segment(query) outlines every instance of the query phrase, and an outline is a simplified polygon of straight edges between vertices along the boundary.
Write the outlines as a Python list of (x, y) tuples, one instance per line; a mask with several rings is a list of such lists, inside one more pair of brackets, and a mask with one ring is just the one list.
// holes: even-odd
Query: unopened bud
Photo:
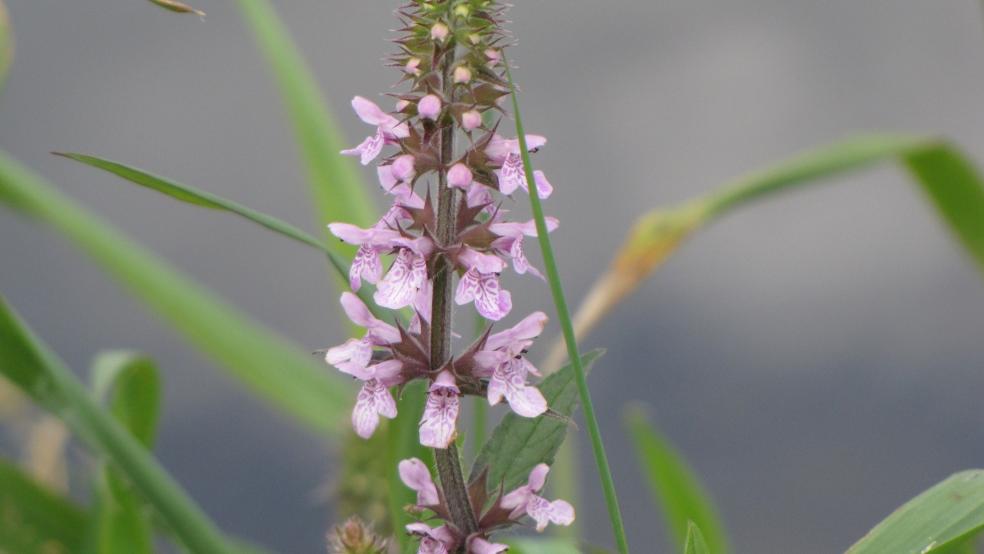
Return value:
[(443, 42), (447, 37), (449, 33), (449, 28), (443, 22), (439, 22), (434, 24), (431, 28), (430, 34), (432, 39), (439, 42)]
[(371, 527), (354, 515), (343, 524), (333, 529), (329, 534), (329, 554), (383, 554), (386, 550), (386, 541), (376, 536)]
[(418, 113), (422, 118), (436, 120), (441, 111), (441, 106), (442, 106), (440, 98), (433, 94), (429, 94), (418, 100)]
[(448, 182), (448, 186), (461, 188), (463, 189), (469, 186), (473, 180), (473, 175), (469, 168), (464, 163), (457, 163), (449, 169), (447, 176)]
[(411, 57), (406, 63), (403, 69), (406, 73), (414, 75), (420, 75), (420, 71), (419, 66), (421, 62), (421, 58)]
[(488, 48), (484, 53), (488, 61), (489, 65), (495, 65), (501, 62), (502, 57), (500, 52), (493, 48)]
[(459, 66), (454, 69), (453, 78), (454, 82), (459, 84), (463, 84), (467, 83), (471, 81), (472, 76), (471, 72), (469, 68), (465, 66)]
[(399, 181), (410, 181), (415, 175), (415, 161), (414, 156), (407, 154), (398, 156), (393, 162), (391, 170), (393, 176)]
[(481, 114), (475, 110), (470, 110), (463, 113), (461, 117), (462, 121), (462, 126), (466, 131), (470, 131), (481, 126), (482, 122)]
[(460, 4), (456, 6), (454, 11), (455, 15), (462, 17), (468, 17), (470, 10), (469, 6), (465, 4)]

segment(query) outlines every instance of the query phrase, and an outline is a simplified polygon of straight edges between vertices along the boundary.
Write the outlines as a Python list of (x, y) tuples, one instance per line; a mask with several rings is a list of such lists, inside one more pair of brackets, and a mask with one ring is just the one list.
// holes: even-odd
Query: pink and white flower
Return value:
[(455, 294), (455, 304), (462, 305), (473, 302), (479, 314), (488, 319), (494, 321), (500, 320), (510, 312), (512, 307), (511, 296), (509, 292), (501, 288), (496, 273), (483, 273), (473, 266), (465, 272), (459, 281)]
[[(499, 183), (499, 189), (502, 194), (509, 195), (520, 187), (529, 192), (518, 139), (505, 139), (497, 135), (491, 139), (484, 152), (494, 164), (501, 165), (496, 171)], [(542, 171), (535, 170), (533, 174), (538, 196), (542, 199), (548, 198), (553, 191), (553, 187), (546, 178)], [(529, 152), (535, 152), (546, 143), (546, 138), (539, 135), (526, 135), (526, 144)]]
[(387, 360), (360, 370), (355, 364), (348, 367), (354, 375), (360, 378), (367, 377), (357, 396), (357, 400), (352, 415), (352, 424), (357, 434), (363, 438), (370, 438), (378, 426), (381, 416), (391, 419), (397, 416), (397, 408), (395, 400), (388, 388), (402, 383), (400, 372), (402, 365), (398, 360)]
[(419, 543), (417, 554), (447, 554), (453, 550), (457, 543), (456, 538), (447, 526), (443, 525), (435, 528), (430, 528), (427, 524), (420, 522), (416, 522), (407, 525), (406, 529), (409, 533), (420, 537), (420, 545)]
[(341, 364), (355, 364), (360, 367), (367, 367), (371, 359), (373, 347), (381, 347), (400, 342), (400, 332), (393, 326), (374, 317), (364, 303), (354, 294), (350, 292), (343, 292), (340, 301), (344, 310), (351, 321), (362, 327), (366, 328), (366, 334), (360, 339), (350, 339), (343, 344), (329, 349), (325, 352), (325, 359), (327, 363), (340, 368)]
[(543, 330), (547, 322), (547, 316), (542, 312), (534, 312), (511, 328), (489, 336), (485, 343), (483, 350), (476, 352), (474, 357), (478, 370), (474, 375), (488, 378), (487, 398), (490, 405), (495, 405), (505, 399), (516, 414), (525, 417), (536, 417), (546, 412), (548, 408), (547, 402), (540, 391), (535, 387), (527, 384), (528, 374), (539, 375), (539, 371), (523, 356), (523, 352), (532, 345), (533, 341)]
[(407, 123), (402, 123), (396, 118), (382, 110), (376, 103), (357, 95), (352, 101), (353, 108), (360, 119), (370, 125), (374, 125), (377, 129), (375, 135), (371, 135), (354, 148), (340, 151), (342, 155), (359, 156), (362, 165), (367, 165), (379, 155), (384, 145), (397, 143), (399, 139), (409, 137), (409, 127)]
[(417, 492), (417, 496), (416, 505), (422, 507), (435, 506), (440, 503), (440, 499), (437, 488), (431, 477), (430, 471), (426, 464), (416, 458), (412, 458), (399, 462), (398, 469), (401, 479), (405, 485)]
[[(519, 274), (524, 274), (528, 272), (542, 279), (542, 273), (530, 264), (523, 249), (523, 237), (537, 237), (537, 231), (534, 219), (525, 223), (511, 222), (498, 222), (490, 224), (489, 230), (501, 237), (492, 243), (492, 247), (498, 252), (512, 259), (514, 271)], [(555, 217), (545, 217), (548, 232), (552, 232), (559, 226), (559, 222)]]
[(458, 416), (460, 405), (459, 401), (460, 391), (455, 382), (455, 378), (448, 370), (440, 372), (430, 387), (424, 411), (419, 430), (419, 440), (422, 445), (442, 449), (447, 448), (456, 437), (456, 421)]
[(400, 309), (413, 304), (417, 298), (427, 282), (427, 265), (425, 256), (411, 248), (401, 248), (389, 271), (378, 284), (374, 297), (375, 302), (380, 306), (391, 309)]
[(541, 463), (534, 467), (529, 476), (527, 484), (520, 487), (507, 494), (501, 499), (500, 504), (503, 508), (512, 510), (511, 517), (517, 518), (525, 514), (534, 519), (537, 531), (542, 532), (549, 523), (566, 526), (570, 525), (575, 520), (575, 512), (573, 506), (564, 500), (549, 501), (538, 495), (545, 483), (549, 468), (546, 464)]

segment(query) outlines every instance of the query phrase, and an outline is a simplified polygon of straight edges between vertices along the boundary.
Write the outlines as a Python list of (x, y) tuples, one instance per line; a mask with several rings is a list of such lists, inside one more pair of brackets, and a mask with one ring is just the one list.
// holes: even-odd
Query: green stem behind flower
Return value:
[(578, 350), (571, 318), (560, 279), (533, 173), (532, 166), (527, 146), (515, 88), (507, 60), (504, 55), (502, 61), (511, 90), (511, 98), (517, 133), (532, 210), (536, 224), (538, 239), (542, 252), (546, 274), (573, 369), (598, 470), (613, 531), (619, 552), (623, 554), (628, 554), (629, 550), (614, 484), (587, 382), (585, 373)]

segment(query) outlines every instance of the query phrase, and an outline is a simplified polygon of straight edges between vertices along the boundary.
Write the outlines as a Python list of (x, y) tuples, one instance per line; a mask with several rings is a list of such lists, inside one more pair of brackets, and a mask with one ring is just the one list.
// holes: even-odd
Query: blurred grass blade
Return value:
[[(109, 410), (122, 425), (148, 450), (152, 449), (159, 416), (161, 386), (157, 367), (151, 359), (138, 353), (126, 351), (111, 351), (100, 354), (94, 362), (92, 370), (92, 385), (96, 398), (108, 404)], [(97, 507), (96, 550), (97, 554), (153, 554), (152, 522), (142, 500), (115, 467), (104, 461), (98, 473), (98, 479), (95, 489)]]
[[(575, 335), (582, 340), (622, 300), (637, 289), (691, 234), (746, 203), (770, 197), (776, 193), (792, 190), (887, 161), (899, 160), (937, 209), (938, 215), (984, 272), (984, 181), (979, 173), (953, 145), (939, 139), (896, 135), (868, 135), (855, 137), (810, 151), (761, 171), (750, 174), (718, 190), (675, 207), (654, 210), (639, 218), (618, 251), (608, 270), (595, 283), (581, 304), (575, 317)], [(546, 372), (559, 366), (565, 358), (564, 347), (558, 340), (543, 366)]]
[(13, 59), (13, 39), (9, 16), (3, 0), (0, 0), (0, 90), (2, 90), (11, 64)]
[(953, 475), (907, 502), (875, 527), (866, 535), (849, 549), (847, 554), (880, 554), (884, 553), (911, 554), (951, 553), (965, 551), (967, 543), (984, 529), (984, 470), (968, 470)]
[[(106, 171), (133, 183), (161, 193), (180, 201), (201, 207), (223, 211), (237, 215), (282, 235), (322, 251), (343, 280), (348, 278), (349, 267), (342, 257), (327, 246), (325, 242), (317, 239), (291, 224), (203, 190), (167, 179), (124, 164), (82, 154), (54, 152), (54, 154)], [(378, 318), (385, 317), (376, 305), (368, 288), (363, 288), (357, 293)]]
[[(564, 440), (571, 425), (570, 421), (564, 419), (572, 416), (578, 404), (579, 398), (572, 365), (568, 366), (547, 378), (538, 387), (555, 415), (545, 415), (534, 418), (522, 417), (509, 412), (494, 430), (489, 439), (483, 446), (472, 468), (469, 481), (475, 480), (484, 470), (488, 470), (488, 487), (490, 492), (497, 491), (501, 485), (507, 492), (526, 482), (531, 470), (540, 463), (552, 464), (556, 453)], [(582, 364), (587, 370), (604, 352), (600, 350), (594, 350), (582, 356)]]
[(635, 448), (639, 464), (648, 483), (654, 500), (663, 512), (667, 528), (674, 538), (675, 550), (679, 551), (689, 539), (689, 525), (695, 524), (704, 531), (708, 545), (715, 554), (725, 554), (728, 550), (726, 534), (713, 503), (696, 475), (679, 452), (647, 422), (646, 416), (640, 407), (627, 409), (625, 415), (626, 425)]
[(579, 545), (569, 539), (547, 538), (511, 538), (507, 540), (509, 547), (509, 554), (582, 554), (582, 550)]
[(205, 12), (177, 0), (149, 0), (150, 2), (167, 10), (178, 13), (191, 13), (203, 18), (206, 16)]
[(720, 551), (709, 549), (700, 529), (696, 524), (688, 521), (684, 549), (684, 554), (709, 554), (712, 552), (718, 553)]
[(216, 527), (192, 501), (181, 488), (153, 459), (136, 439), (108, 413), (102, 410), (86, 389), (55, 355), (39, 342), (1, 296), (0, 298), (0, 374), (15, 383), (22, 391), (63, 420), (93, 451), (107, 457), (148, 500), (188, 550), (198, 553), (234, 553)]
[[(351, 160), (338, 154), (345, 147), (341, 133), (326, 107), (315, 80), (280, 18), (268, 0), (237, 0), (240, 8), (275, 75), (286, 107), (292, 121), (308, 172), (311, 191), (316, 206), (319, 223), (323, 226), (330, 222), (343, 221), (366, 227), (374, 223), (377, 215), (364, 182), (359, 176)], [(352, 247), (333, 240), (330, 246), (349, 255), (355, 252)]]
[(317, 431), (335, 435), (347, 417), (350, 404), (350, 384), (330, 372), (312, 356), (288, 341), (252, 321), (245, 315), (218, 299), (151, 253), (123, 236), (121, 232), (98, 219), (37, 176), (0, 151), (0, 201), (53, 227), (89, 254), (104, 268), (196, 345), (259, 395)]
[(36, 482), (18, 467), (0, 458), (0, 552), (28, 554), (62, 553), (67, 554), (80, 551), (84, 543), (88, 517), (84, 510), (65, 497), (55, 494)]

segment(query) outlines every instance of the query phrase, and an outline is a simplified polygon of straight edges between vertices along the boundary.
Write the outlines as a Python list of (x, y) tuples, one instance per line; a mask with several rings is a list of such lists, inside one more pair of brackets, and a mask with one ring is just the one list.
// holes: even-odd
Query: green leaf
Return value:
[[(239, 0), (238, 4), (277, 80), (285, 104), (292, 122), (308, 169), (311, 192), (315, 202), (319, 222), (323, 225), (343, 220), (366, 228), (377, 220), (376, 211), (368, 195), (366, 185), (355, 170), (353, 161), (337, 153), (348, 146), (343, 143), (342, 135), (324, 103), (315, 80), (284, 25), (269, 0)], [(355, 249), (333, 240), (332, 247), (351, 256)]]
[(709, 549), (700, 529), (693, 521), (687, 523), (686, 541), (685, 539), (684, 554), (709, 554), (713, 551)]
[[(155, 363), (143, 354), (127, 351), (111, 351), (100, 354), (94, 362), (92, 372), (93, 387), (96, 397), (108, 403), (111, 413), (147, 450), (152, 447), (156, 433), (160, 402), (160, 380)], [(153, 550), (152, 523), (141, 499), (114, 467), (104, 462), (96, 488), (98, 521), (96, 542), (98, 554), (114, 554), (123, 552), (135, 554), (151, 554)]]
[(710, 496), (701, 484), (699, 478), (672, 444), (649, 424), (641, 408), (637, 407), (626, 410), (625, 422), (636, 451), (637, 457), (655, 502), (661, 507), (666, 520), (666, 527), (676, 539), (676, 550), (680, 550), (688, 539), (691, 525), (695, 524), (706, 533), (707, 542), (714, 553), (723, 554), (728, 551), (726, 534)]
[(509, 554), (582, 554), (582, 549), (575, 543), (568, 539), (548, 538), (513, 538), (505, 541), (510, 547)]
[(222, 301), (145, 249), (124, 237), (120, 231), (105, 223), (59, 192), (48, 183), (0, 152), (0, 201), (32, 217), (53, 227), (89, 254), (104, 268), (196, 345), (259, 395), (317, 431), (335, 436), (347, 418), (351, 402), (350, 383), (329, 372), (309, 354), (290, 342), (252, 321), (244, 314)]
[(74, 554), (83, 547), (88, 516), (83, 510), (68, 499), (56, 494), (37, 483), (16, 466), (0, 458), (0, 552), (23, 554)]
[(229, 545), (215, 526), (129, 432), (110, 415), (102, 409), (86, 389), (55, 355), (36, 339), (2, 297), (0, 297), (0, 375), (7, 377), (31, 397), (63, 420), (94, 452), (111, 460), (114, 465), (156, 510), (188, 550), (198, 553), (232, 554), (237, 551)]
[(3, 0), (0, 0), (0, 90), (2, 90), (6, 77), (8, 71), (13, 59), (13, 38), (8, 13)]
[(153, 360), (140, 353), (120, 350), (101, 353), (93, 363), (92, 374), (93, 387), (96, 397), (108, 401), (111, 412), (146, 448), (151, 449), (153, 445), (159, 416), (161, 385), (158, 370)]
[[(566, 418), (571, 417), (578, 404), (578, 394), (572, 366), (568, 365), (543, 381), (538, 387), (555, 415), (545, 415), (534, 418), (521, 417), (512, 413), (506, 415), (482, 448), (472, 468), (470, 480), (477, 478), (483, 470), (488, 469), (488, 486), (490, 491), (498, 490), (500, 484), (507, 492), (526, 482), (532, 469), (540, 463), (552, 464), (556, 453), (563, 441), (571, 424)], [(588, 370), (604, 351), (594, 350), (581, 356), (582, 365)]]
[(848, 550), (848, 554), (880, 554), (884, 553), (905, 554), (955, 553), (967, 547), (967, 542), (984, 529), (984, 470), (968, 470), (953, 475), (907, 502), (880, 523)]
[[(83, 154), (54, 152), (55, 154), (107, 171), (135, 184), (151, 189), (183, 202), (202, 207), (232, 213), (294, 240), (322, 251), (343, 280), (347, 279), (349, 271), (349, 264), (322, 241), (315, 238), (293, 225), (240, 204), (194, 187), (176, 182), (127, 165)], [(362, 288), (357, 294), (376, 316), (380, 318), (384, 317), (375, 303), (368, 288)]]
[[(637, 289), (691, 235), (732, 211), (753, 201), (764, 199), (888, 161), (900, 161), (935, 207), (941, 220), (984, 273), (984, 181), (977, 170), (954, 145), (941, 139), (900, 135), (862, 135), (811, 150), (760, 171), (750, 173), (717, 190), (679, 205), (652, 210), (639, 218), (618, 250), (609, 268), (594, 284), (579, 308), (575, 318), (576, 336), (582, 340), (618, 304)], [(557, 344), (543, 365), (547, 370), (558, 365), (565, 355), (562, 345)]]

